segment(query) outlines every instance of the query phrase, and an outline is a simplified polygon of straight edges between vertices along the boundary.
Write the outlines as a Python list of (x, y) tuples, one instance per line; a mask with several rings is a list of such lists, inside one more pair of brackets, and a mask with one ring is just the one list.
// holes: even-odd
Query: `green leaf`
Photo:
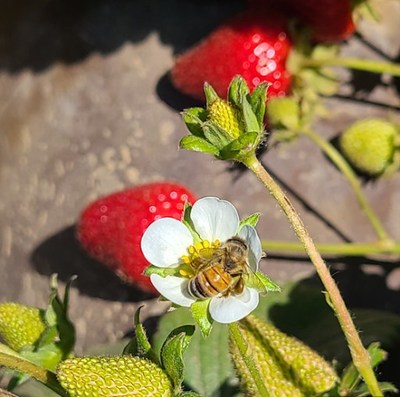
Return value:
[(270, 83), (265, 82), (258, 85), (254, 89), (250, 99), (250, 104), (257, 119), (259, 125), (262, 126), (264, 122), (266, 107), (267, 90)]
[(235, 105), (240, 108), (242, 108), (243, 97), (244, 99), (250, 93), (246, 82), (243, 78), (242, 76), (238, 75), (239, 76), (235, 76), (233, 80), (232, 80), (228, 89), (228, 102)]
[(182, 149), (211, 154), (211, 155), (218, 156), (219, 152), (218, 148), (217, 148), (206, 140), (200, 137), (192, 135), (186, 135), (181, 139), (178, 146)]
[(184, 378), (184, 369), (183, 354), (187, 348), (190, 340), (194, 332), (195, 327), (191, 325), (186, 325), (173, 330), (167, 338), (162, 347), (160, 353), (161, 362), (163, 367), (171, 379), (176, 390), (179, 391)]
[(124, 349), (122, 354), (126, 355), (129, 354), (149, 359), (156, 364), (159, 365), (159, 361), (147, 337), (146, 332), (143, 325), (140, 321), (140, 313), (142, 306), (137, 309), (134, 319), (135, 329), (135, 335), (131, 339)]
[(205, 82), (204, 85), (204, 91), (206, 99), (206, 104), (208, 108), (215, 100), (220, 99), (218, 95), (211, 85), (209, 83)]
[(202, 129), (202, 125), (207, 119), (207, 111), (203, 108), (197, 107), (187, 109), (182, 112), (182, 119), (190, 132), (195, 136), (200, 137), (205, 137)]
[(210, 316), (208, 310), (210, 299), (204, 300), (197, 300), (191, 305), (191, 309), (193, 317), (196, 323), (199, 327), (204, 337), (209, 336), (213, 325), (213, 321)]
[(245, 225), (250, 226), (255, 228), (259, 220), (260, 214), (261, 213), (254, 213), (244, 219), (240, 221), (239, 228), (238, 230), (240, 231)]
[[(197, 327), (189, 346), (185, 355), (185, 365), (184, 374), (185, 384), (203, 397), (219, 397), (234, 396), (233, 386), (227, 387), (234, 375), (234, 373), (229, 354), (228, 339), (228, 330), (226, 326), (216, 322), (209, 337), (205, 339)], [(195, 324), (190, 311), (184, 308), (180, 308), (163, 316), (158, 325), (158, 330), (154, 337), (153, 343), (156, 350), (158, 350), (171, 330), (184, 324)]]
[(245, 282), (246, 286), (254, 288), (261, 292), (269, 292), (267, 291), (276, 292), (280, 292), (281, 290), (280, 286), (267, 277), (267, 276), (260, 272), (254, 272), (256, 273), (251, 273), (246, 276), (246, 280)]

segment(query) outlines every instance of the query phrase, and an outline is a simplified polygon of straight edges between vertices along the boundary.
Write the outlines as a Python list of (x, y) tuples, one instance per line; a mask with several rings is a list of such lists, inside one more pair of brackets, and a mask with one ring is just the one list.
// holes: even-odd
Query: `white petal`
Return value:
[(211, 317), (216, 321), (222, 323), (229, 323), (238, 321), (252, 312), (257, 306), (259, 302), (259, 294), (256, 289), (246, 287), (241, 295), (234, 295), (224, 298), (212, 298), (210, 303), (209, 310)]
[(257, 233), (255, 229), (252, 226), (246, 225), (239, 231), (239, 236), (246, 241), (249, 247), (249, 261), (250, 265), (254, 271), (257, 271), (259, 262), (262, 256), (262, 247), (261, 242)]
[(187, 248), (193, 244), (193, 239), (191, 234), (184, 224), (177, 220), (172, 218), (162, 218), (151, 224), (146, 230), (141, 241), (141, 249), (146, 259), (152, 264), (159, 267), (172, 267), (177, 265), (181, 256), (187, 254)]
[(156, 274), (152, 274), (150, 277), (151, 281), (154, 286), (160, 293), (164, 297), (172, 302), (181, 306), (189, 307), (195, 301), (187, 292), (187, 287), (188, 279), (172, 276), (168, 276), (164, 278)]
[(206, 197), (197, 201), (193, 206), (191, 212), (191, 218), (195, 228), (201, 238), (212, 242), (216, 240), (224, 241), (236, 234), (239, 224), (239, 217), (236, 209), (230, 202), (213, 197)]

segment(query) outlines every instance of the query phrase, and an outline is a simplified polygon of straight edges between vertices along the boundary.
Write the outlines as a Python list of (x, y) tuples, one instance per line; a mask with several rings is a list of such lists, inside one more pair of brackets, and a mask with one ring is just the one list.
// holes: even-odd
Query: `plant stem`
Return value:
[(385, 230), (382, 224), (367, 200), (361, 188), (359, 180), (354, 172), (342, 155), (336, 150), (334, 146), (318, 134), (311, 130), (308, 129), (299, 131), (299, 133), (306, 136), (319, 146), (322, 151), (327, 155), (348, 180), (352, 188), (361, 208), (369, 220), (376, 234), (381, 241), (385, 241), (389, 243), (392, 240)]
[[(321, 254), (334, 255), (359, 256), (387, 254), (400, 254), (400, 244), (386, 245), (379, 242), (363, 243), (321, 244), (315, 244), (316, 248)], [(274, 251), (275, 252), (289, 252), (299, 254), (305, 254), (304, 246), (300, 243), (294, 242), (280, 241), (262, 240), (262, 249), (268, 252)]]
[(301, 219), (286, 195), (280, 187), (260, 163), (253, 153), (242, 161), (260, 180), (279, 204), (286, 215), (296, 234), (303, 245), (315, 268), (328, 294), (331, 305), (337, 317), (346, 338), (354, 364), (363, 378), (371, 394), (376, 397), (383, 396), (372, 368), (369, 353), (364, 347), (338, 288), (321, 256), (317, 250), (308, 232)]
[(338, 66), (356, 70), (358, 70), (375, 73), (386, 73), (395, 76), (400, 77), (400, 64), (381, 61), (361, 59), (357, 58), (337, 57), (338, 58), (324, 59), (320, 60), (316, 59), (310, 59), (310, 58), (302, 60), (302, 67), (308, 67), (315, 68), (329, 66)]
[(240, 329), (238, 323), (234, 322), (229, 324), (229, 328), (231, 336), (233, 341), (236, 345), (249, 372), (253, 379), (255, 385), (256, 385), (258, 392), (257, 396), (264, 397), (269, 397), (268, 389), (267, 390), (262, 377), (251, 355), (247, 354), (248, 349), (248, 345), (243, 337)]

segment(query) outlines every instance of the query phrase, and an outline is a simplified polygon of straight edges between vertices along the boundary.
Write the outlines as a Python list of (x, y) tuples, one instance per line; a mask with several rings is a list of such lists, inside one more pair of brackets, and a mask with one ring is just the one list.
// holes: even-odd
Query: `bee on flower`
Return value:
[(242, 319), (254, 310), (259, 302), (259, 294), (271, 290), (279, 290), (278, 286), (257, 270), (263, 253), (261, 243), (255, 228), (258, 218), (256, 214), (240, 221), (236, 208), (229, 202), (215, 197), (206, 197), (199, 200), (192, 206), (186, 206), (182, 221), (170, 218), (163, 218), (152, 223), (143, 235), (141, 246), (144, 256), (152, 265), (146, 271), (155, 287), (164, 298), (179, 306), (190, 307), (197, 301), (207, 302), (208, 313), (215, 322), (230, 323)]

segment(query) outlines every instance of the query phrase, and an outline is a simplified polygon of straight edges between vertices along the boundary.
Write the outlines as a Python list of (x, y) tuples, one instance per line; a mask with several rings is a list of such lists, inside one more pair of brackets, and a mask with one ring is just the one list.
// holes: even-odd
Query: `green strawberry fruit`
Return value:
[(371, 118), (356, 122), (343, 132), (340, 138), (340, 148), (351, 164), (358, 170), (370, 176), (375, 176), (383, 173), (393, 165), (396, 149), (396, 141), (399, 135), (399, 131), (394, 124), (382, 119), (375, 118)]
[(60, 363), (57, 369), (57, 377), (61, 385), (67, 390), (71, 397), (112, 397), (119, 396), (158, 397), (168, 397), (173, 395), (173, 387), (169, 378), (163, 370), (152, 362), (146, 359), (128, 355), (124, 356), (85, 357), (68, 359)]
[[(263, 379), (269, 394), (278, 397), (289, 397), (317, 395), (333, 388), (338, 379), (333, 367), (314, 351), (296, 338), (288, 336), (270, 324), (250, 315), (241, 321), (240, 329), (248, 347), (249, 351)], [(257, 396), (257, 389), (244, 361), (236, 346), (231, 340), (231, 350), (236, 371), (249, 396)]]
[(16, 351), (20, 351), (23, 347), (34, 345), (39, 339), (46, 327), (43, 318), (43, 311), (37, 308), (25, 306), (17, 303), (8, 302), (0, 304), (0, 335), (11, 348)]

